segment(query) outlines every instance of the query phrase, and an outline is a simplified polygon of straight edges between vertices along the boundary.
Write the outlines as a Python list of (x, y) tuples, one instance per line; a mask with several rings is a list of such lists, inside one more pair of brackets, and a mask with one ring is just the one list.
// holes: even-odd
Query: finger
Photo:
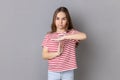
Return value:
[(57, 39), (50, 39), (54, 41), (60, 41)]

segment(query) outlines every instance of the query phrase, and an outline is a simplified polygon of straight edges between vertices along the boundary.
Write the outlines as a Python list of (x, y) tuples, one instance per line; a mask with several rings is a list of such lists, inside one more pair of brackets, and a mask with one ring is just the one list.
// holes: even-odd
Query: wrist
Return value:
[(66, 35), (65, 34), (64, 39), (70, 39), (69, 36), (70, 35)]
[(65, 39), (68, 39), (68, 36), (66, 35), (62, 37)]
[(56, 52), (56, 56), (59, 56), (60, 52)]

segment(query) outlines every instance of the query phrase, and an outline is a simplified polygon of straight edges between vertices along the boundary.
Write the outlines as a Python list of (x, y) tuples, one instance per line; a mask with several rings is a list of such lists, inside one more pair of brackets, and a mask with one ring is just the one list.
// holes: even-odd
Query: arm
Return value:
[(85, 33), (81, 32), (76, 32), (78, 33), (70, 34), (66, 35), (56, 39), (51, 39), (53, 40), (60, 41), (66, 39), (70, 39), (81, 40), (85, 40), (87, 37)]
[(45, 47), (43, 47), (42, 55), (43, 59), (48, 60), (46, 59), (51, 59), (57, 57), (59, 55), (58, 52), (49, 52), (47, 48)]
[(81, 32), (79, 32), (79, 33), (67, 35), (62, 37), (65, 39), (70, 39), (81, 40), (85, 40), (87, 37), (85, 33)]
[(42, 55), (43, 59), (47, 59), (46, 60), (48, 59), (52, 59), (60, 55), (61, 54), (63, 49), (61, 48), (63, 47), (61, 42), (59, 42), (58, 49), (58, 51), (54, 52), (49, 52), (48, 49), (49, 48), (43, 47)]

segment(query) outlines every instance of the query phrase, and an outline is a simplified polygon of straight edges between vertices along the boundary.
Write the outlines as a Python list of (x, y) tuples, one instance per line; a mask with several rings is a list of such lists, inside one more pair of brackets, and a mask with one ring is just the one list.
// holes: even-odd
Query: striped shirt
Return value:
[[(52, 59), (48, 59), (48, 70), (50, 71), (59, 72), (69, 70), (76, 69), (77, 67), (76, 58), (76, 54), (75, 50), (76, 42), (78, 42), (78, 40), (68, 39), (64, 39), (66, 40), (63, 40), (64, 45), (63, 50), (61, 55), (56, 57)], [(75, 34), (79, 32), (80, 31), (78, 31), (74, 29), (73, 29), (71, 30), (70, 31), (66, 33), (67, 32), (61, 33), (56, 33), (58, 32), (50, 33), (46, 34), (46, 35), (43, 40), (42, 45), (43, 47), (47, 47), (48, 49), (48, 51), (57, 51), (58, 47), (58, 42), (56, 41), (50, 40), (53, 39), (60, 37), (58, 36), (62, 34), (65, 35)]]

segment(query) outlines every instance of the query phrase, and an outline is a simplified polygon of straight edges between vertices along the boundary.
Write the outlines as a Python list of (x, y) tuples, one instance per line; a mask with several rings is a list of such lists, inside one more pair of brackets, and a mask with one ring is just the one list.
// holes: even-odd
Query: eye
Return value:
[(66, 18), (66, 17), (62, 19), (64, 20), (68, 19)]
[(56, 17), (56, 20), (59, 20), (59, 17)]

